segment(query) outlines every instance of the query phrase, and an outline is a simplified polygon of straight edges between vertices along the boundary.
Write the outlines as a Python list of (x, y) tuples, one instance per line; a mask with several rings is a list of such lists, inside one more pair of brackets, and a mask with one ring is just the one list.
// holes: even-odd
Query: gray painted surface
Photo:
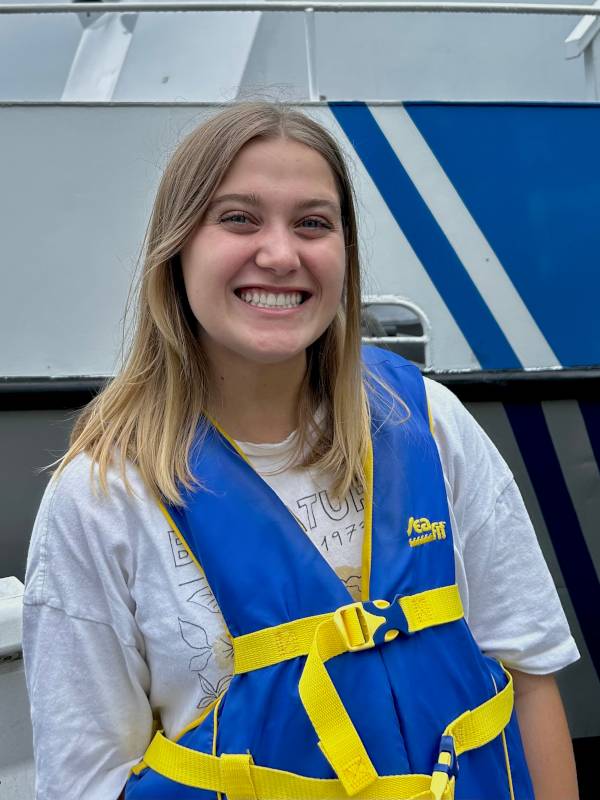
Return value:
[[(585, 100), (583, 59), (565, 60), (564, 41), (580, 18), (490, 15), (404, 14), (317, 14), (316, 19), (316, 57), (319, 91), (329, 99), (558, 100)], [(259, 33), (253, 41), (251, 14), (214, 12), (201, 14), (141, 14), (113, 98), (121, 100), (160, 100), (223, 101), (256, 87), (256, 81), (269, 86), (286, 85), (294, 97), (307, 97), (306, 57), (297, 46), (303, 35), (303, 13), (283, 14), (275, 12), (276, 24), (261, 13)], [(0, 99), (59, 100), (83, 29), (75, 15), (48, 16), (4, 18), (0, 40)]]
[(73, 413), (65, 411), (2, 411), (0, 415), (0, 500), (3, 510), (0, 534), (1, 552), (0, 577), (15, 576), (23, 582), (28, 542), (38, 506), (50, 475), (44, 468), (65, 452)]
[(261, 15), (253, 45), (237, 94), (240, 99), (257, 94), (267, 94), (288, 102), (305, 100), (308, 96), (308, 84), (305, 35), (303, 15), (275, 12)]
[(250, 55), (261, 14), (257, 12), (243, 14), (222, 12), (201, 14), (178, 14), (174, 13), (139, 15), (129, 50), (113, 95), (113, 100), (190, 101), (222, 101), (234, 98)]
[(150, 109), (62, 107), (42, 108), (0, 108), (0, 176), (10, 191), (0, 191), (0, 226), (3, 245), (0, 266), (8, 290), (0, 293), (0, 375), (105, 375), (113, 372), (120, 345), (125, 305), (156, 187), (171, 148), (188, 124), (197, 121), (207, 110), (178, 108)]
[(333, 15), (320, 15), (317, 22), (319, 90), (330, 99), (475, 100), (585, 100), (583, 62), (565, 60), (563, 42), (577, 22), (577, 18), (547, 18), (492, 15), (406, 14), (389, 16), (384, 24), (373, 15), (357, 13), (356, 18), (344, 23), (343, 34), (337, 46), (332, 46), (340, 24)]
[[(0, 26), (0, 100), (59, 99), (64, 85), (83, 29), (76, 14), (64, 15), (46, 15), (44, 19), (36, 15), (4, 17)], [(15, 3), (21, 0), (6, 0)]]

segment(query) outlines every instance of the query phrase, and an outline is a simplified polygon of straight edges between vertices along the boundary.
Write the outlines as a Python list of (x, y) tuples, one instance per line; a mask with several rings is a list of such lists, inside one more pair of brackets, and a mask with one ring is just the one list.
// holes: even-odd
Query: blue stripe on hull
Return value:
[(330, 103), (331, 111), (349, 139), (394, 217), (449, 309), (479, 361), (483, 369), (518, 368), (522, 366), (503, 332), (427, 206), (418, 192), (372, 115), (367, 105), (363, 103), (344, 104)]
[(563, 367), (600, 364), (597, 301), (600, 291), (600, 225), (597, 218), (600, 195), (600, 159), (591, 157), (600, 141), (600, 107), (571, 105), (462, 104), (406, 104), (405, 108), (479, 226)]
[(571, 499), (542, 409), (541, 404), (517, 404), (505, 403), (505, 409), (531, 480), (576, 614), (592, 661), (600, 678), (600, 628), (598, 624), (598, 610), (600, 606), (600, 584)]

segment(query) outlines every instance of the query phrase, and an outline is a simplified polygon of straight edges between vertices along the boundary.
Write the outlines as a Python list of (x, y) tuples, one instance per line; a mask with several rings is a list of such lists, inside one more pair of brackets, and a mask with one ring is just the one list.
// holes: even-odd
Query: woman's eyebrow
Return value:
[(212, 199), (208, 207), (209, 209), (218, 204), (224, 202), (238, 202), (254, 206), (259, 206), (259, 198), (253, 193), (248, 194), (242, 193), (230, 193), (226, 194), (220, 195)]
[[(209, 204), (209, 209), (223, 202), (237, 202), (257, 207), (262, 203), (260, 199), (255, 193), (229, 193), (215, 197)], [(325, 208), (332, 213), (336, 214), (340, 212), (340, 206), (338, 201), (325, 198), (311, 198), (297, 202), (295, 205), (295, 209), (304, 211), (315, 208)]]
[(325, 208), (335, 214), (340, 212), (340, 205), (338, 201), (322, 198), (315, 198), (298, 202), (295, 207), (299, 210), (308, 210), (314, 208)]

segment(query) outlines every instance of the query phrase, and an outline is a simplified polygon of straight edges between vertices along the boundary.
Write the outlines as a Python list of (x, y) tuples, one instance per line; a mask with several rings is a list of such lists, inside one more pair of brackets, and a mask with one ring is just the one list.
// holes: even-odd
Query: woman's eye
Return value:
[(317, 230), (322, 229), (329, 230), (332, 228), (331, 224), (322, 219), (316, 218), (305, 218), (301, 223), (302, 226), (313, 230)]
[(239, 212), (235, 212), (221, 218), (220, 222), (223, 223), (228, 223), (228, 222), (241, 225), (251, 222), (250, 218), (246, 214)]

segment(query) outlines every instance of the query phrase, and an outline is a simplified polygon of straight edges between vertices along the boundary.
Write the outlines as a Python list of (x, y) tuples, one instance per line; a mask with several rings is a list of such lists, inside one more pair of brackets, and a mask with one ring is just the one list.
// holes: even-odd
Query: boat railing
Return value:
[[(20, 3), (0, 3), (0, 14), (56, 14), (73, 13), (94, 18), (106, 13), (126, 14), (180, 12), (304, 12), (309, 99), (314, 102), (319, 100), (316, 52), (316, 13), (466, 13), (489, 14), (560, 15), (578, 16), (582, 18), (565, 42), (566, 58), (571, 59), (583, 54), (586, 92), (587, 99), (593, 101), (600, 100), (600, 37), (596, 37), (600, 29), (600, 0), (591, 5), (573, 4), (498, 2), (408, 2), (404, 0), (374, 0), (370, 2), (362, 0), (239, 0), (172, 0), (168, 2), (104, 2), (96, 0), (96, 2)], [(63, 100), (72, 99), (63, 95)]]
[(261, 11), (300, 12), (309, 10), (332, 13), (389, 13), (393, 12), (426, 13), (469, 13), (563, 15), (576, 16), (585, 15), (600, 16), (600, 8), (583, 4), (527, 3), (511, 2), (418, 2), (402, 0), (312, 0), (171, 0), (167, 2), (142, 2), (138, 1), (110, 2), (95, 1), (93, 2), (42, 3), (22, 3), (0, 4), (0, 14), (100, 13), (100, 12), (133, 13), (224, 11)]
[[(363, 343), (377, 345), (397, 351), (421, 365), (425, 371), (432, 369), (433, 362), (431, 349), (432, 343), (432, 325), (422, 308), (411, 300), (397, 295), (386, 294), (384, 295), (365, 295), (362, 299), (362, 316), (364, 329), (362, 339)], [(378, 307), (387, 312), (388, 319), (382, 320), (373, 310)]]

